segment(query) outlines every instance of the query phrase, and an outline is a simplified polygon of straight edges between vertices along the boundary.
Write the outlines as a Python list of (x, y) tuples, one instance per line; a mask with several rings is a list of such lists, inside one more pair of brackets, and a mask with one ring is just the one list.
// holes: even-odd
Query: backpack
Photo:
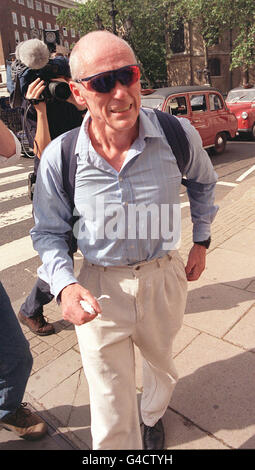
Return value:
[[(189, 143), (184, 130), (182, 126), (176, 117), (164, 112), (154, 109), (156, 115), (164, 132), (168, 142), (171, 147), (177, 162), (180, 171), (183, 176), (184, 170), (189, 161), (190, 156)], [(66, 133), (62, 140), (61, 147), (63, 186), (65, 191), (69, 198), (71, 206), (72, 214), (74, 210), (74, 201), (75, 179), (77, 164), (77, 156), (75, 153), (75, 149), (80, 127), (77, 127)], [(69, 245), (71, 252), (75, 253), (77, 250), (77, 241), (70, 233), (70, 243)], [(71, 226), (73, 226), (76, 220), (78, 220), (79, 216), (72, 216)], [(186, 180), (182, 178), (182, 184), (187, 186)]]

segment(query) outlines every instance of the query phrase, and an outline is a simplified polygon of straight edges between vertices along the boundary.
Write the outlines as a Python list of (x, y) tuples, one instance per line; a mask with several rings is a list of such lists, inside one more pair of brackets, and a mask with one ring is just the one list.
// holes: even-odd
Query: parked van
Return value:
[(201, 136), (204, 148), (213, 148), (215, 154), (220, 154), (224, 152), (228, 138), (234, 138), (237, 131), (237, 120), (234, 114), (230, 112), (220, 91), (215, 88), (207, 86), (180, 86), (176, 87), (172, 87), (153, 89), (146, 89), (142, 90), (142, 106), (161, 110), (176, 116), (189, 119)]

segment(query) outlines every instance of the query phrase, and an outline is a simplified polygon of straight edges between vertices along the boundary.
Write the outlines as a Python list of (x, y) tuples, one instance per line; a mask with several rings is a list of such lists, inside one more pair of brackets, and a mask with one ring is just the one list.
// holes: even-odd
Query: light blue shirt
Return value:
[[(131, 265), (142, 261), (164, 256), (169, 251), (178, 248), (180, 240), (180, 192), (181, 174), (174, 156), (153, 110), (141, 108), (139, 120), (139, 135), (130, 148), (122, 168), (119, 172), (94, 150), (88, 135), (89, 112), (85, 117), (80, 130), (76, 146), (77, 160), (77, 168), (75, 186), (75, 214), (81, 218), (74, 226), (73, 231), (78, 241), (78, 247), (86, 259), (92, 263), (102, 265)], [(72, 261), (68, 254), (67, 240), (70, 229), (71, 210), (68, 198), (64, 191), (62, 179), (61, 147), (62, 135), (50, 143), (45, 150), (41, 159), (34, 196), (34, 209), (35, 225), (31, 232), (34, 248), (38, 251), (43, 263), (38, 272), (38, 276), (50, 284), (51, 291), (56, 297), (65, 286), (77, 281), (74, 275)], [(193, 228), (193, 241), (206, 240), (210, 235), (210, 227), (218, 208), (214, 204), (214, 191), (217, 177), (207, 153), (203, 148), (200, 136), (187, 119), (179, 118), (190, 144), (190, 160), (185, 172), (187, 179), (201, 183), (202, 191), (190, 190), (189, 195)]]

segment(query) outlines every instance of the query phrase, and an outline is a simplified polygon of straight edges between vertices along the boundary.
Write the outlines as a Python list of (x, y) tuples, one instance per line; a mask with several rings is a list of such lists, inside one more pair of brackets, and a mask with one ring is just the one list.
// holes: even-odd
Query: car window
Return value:
[(170, 98), (167, 103), (166, 112), (167, 112), (173, 115), (186, 115), (187, 113), (187, 105), (185, 96), (177, 96), (179, 97)]
[(191, 105), (191, 108), (193, 112), (199, 112), (206, 111), (207, 109), (206, 102), (206, 98), (205, 94), (200, 94), (202, 95), (191, 95), (190, 101)]
[(161, 109), (164, 102), (164, 98), (158, 98), (160, 97), (155, 98), (148, 96), (150, 97), (144, 96), (144, 97), (142, 96), (141, 100), (141, 104), (143, 107), (152, 108)]
[(221, 99), (219, 95), (217, 94), (209, 94), (209, 102), (210, 110), (213, 111), (221, 109), (223, 109), (223, 104)]
[(234, 103), (240, 101), (244, 101), (250, 102), (255, 101), (255, 92), (254, 87), (253, 89), (245, 90), (246, 89), (238, 90), (231, 90), (228, 94), (226, 100), (226, 102), (230, 103)]

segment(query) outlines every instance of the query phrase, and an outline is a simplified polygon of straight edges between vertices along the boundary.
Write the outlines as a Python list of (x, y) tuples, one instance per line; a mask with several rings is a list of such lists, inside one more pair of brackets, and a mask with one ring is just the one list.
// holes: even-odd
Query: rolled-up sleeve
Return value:
[(19, 159), (21, 155), (21, 145), (18, 139), (14, 133), (9, 129), (9, 130), (13, 137), (15, 142), (16, 149), (14, 154), (10, 157), (7, 157), (9, 158), (0, 155), (0, 167), (3, 166), (7, 166), (14, 165)]
[(57, 298), (61, 290), (66, 286), (77, 281), (74, 275), (72, 259), (69, 254), (69, 247), (70, 233), (72, 229), (72, 214), (69, 202), (66, 194), (63, 190), (61, 156), (61, 138), (58, 138), (47, 146), (42, 155), (36, 182), (33, 203), (35, 224), (30, 233), (32, 238), (34, 249), (38, 252), (43, 264), (38, 270), (38, 274), (45, 282), (49, 283), (52, 294)]
[(193, 223), (193, 241), (200, 241), (207, 240), (211, 234), (211, 225), (216, 215), (219, 208), (215, 203), (215, 187), (218, 178), (210, 159), (206, 151), (203, 147), (201, 138), (198, 132), (190, 123), (187, 119), (180, 119), (189, 141), (190, 151), (190, 159), (185, 171), (187, 191), (190, 203), (191, 218)]

